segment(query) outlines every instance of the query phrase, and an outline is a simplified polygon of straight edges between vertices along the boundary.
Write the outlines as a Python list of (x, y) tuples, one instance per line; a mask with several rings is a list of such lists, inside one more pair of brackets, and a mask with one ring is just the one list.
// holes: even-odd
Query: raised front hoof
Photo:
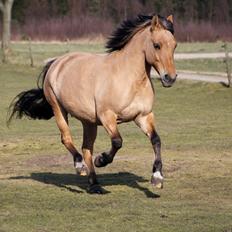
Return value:
[(161, 189), (163, 188), (163, 183), (164, 179), (160, 172), (158, 171), (157, 171), (154, 173), (153, 174), (151, 178), (151, 184), (155, 187)]
[(88, 175), (88, 169), (86, 165), (81, 162), (75, 162), (74, 164), (76, 171), (77, 174), (81, 176), (85, 176)]
[(88, 189), (87, 190), (88, 193), (91, 194), (103, 194), (104, 192), (101, 186), (97, 184), (93, 184), (95, 185), (90, 185)]
[(99, 168), (100, 167), (105, 167), (109, 162), (107, 160), (107, 154), (106, 153), (102, 153), (102, 154), (97, 156), (94, 161), (94, 165)]

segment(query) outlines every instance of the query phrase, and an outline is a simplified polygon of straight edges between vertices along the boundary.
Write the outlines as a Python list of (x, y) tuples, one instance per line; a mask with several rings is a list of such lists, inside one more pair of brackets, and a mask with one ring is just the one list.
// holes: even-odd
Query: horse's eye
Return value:
[(158, 43), (154, 43), (153, 45), (155, 49), (159, 50), (160, 48), (160, 44)]

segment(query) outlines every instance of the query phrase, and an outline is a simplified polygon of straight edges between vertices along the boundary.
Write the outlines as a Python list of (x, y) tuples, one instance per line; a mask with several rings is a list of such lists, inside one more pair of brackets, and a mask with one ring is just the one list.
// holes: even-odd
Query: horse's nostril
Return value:
[(166, 74), (164, 77), (164, 81), (169, 82), (170, 80), (169, 75)]

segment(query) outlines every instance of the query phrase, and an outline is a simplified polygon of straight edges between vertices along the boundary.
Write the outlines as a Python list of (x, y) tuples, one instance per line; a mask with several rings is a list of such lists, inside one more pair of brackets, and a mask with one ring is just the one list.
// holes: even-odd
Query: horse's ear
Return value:
[(151, 31), (152, 31), (156, 29), (161, 28), (161, 25), (159, 21), (159, 17), (156, 15), (152, 17), (151, 26)]
[(168, 22), (169, 20), (173, 25), (173, 15), (169, 15), (167, 18)]

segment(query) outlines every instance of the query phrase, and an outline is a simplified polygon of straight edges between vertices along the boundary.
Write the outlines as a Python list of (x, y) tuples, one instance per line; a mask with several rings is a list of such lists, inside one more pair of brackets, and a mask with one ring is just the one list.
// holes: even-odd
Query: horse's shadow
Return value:
[[(87, 190), (88, 186), (87, 181), (87, 177), (73, 174), (67, 174), (57, 173), (46, 172), (42, 173), (33, 173), (29, 176), (19, 176), (9, 178), (11, 179), (30, 179), (35, 180), (41, 182), (45, 184), (53, 185), (67, 190), (72, 192), (79, 193), (83, 193), (82, 189), (83, 190)], [(106, 194), (111, 192), (104, 189), (105, 186), (119, 185), (123, 185), (140, 190), (149, 198), (156, 198), (160, 197), (160, 196), (152, 192), (147, 188), (139, 185), (139, 181), (141, 183), (148, 182), (148, 180), (129, 172), (121, 172), (117, 173), (107, 173), (98, 175), (98, 179), (101, 184), (103, 188), (103, 193)], [(80, 189), (75, 188), (79, 187)]]

